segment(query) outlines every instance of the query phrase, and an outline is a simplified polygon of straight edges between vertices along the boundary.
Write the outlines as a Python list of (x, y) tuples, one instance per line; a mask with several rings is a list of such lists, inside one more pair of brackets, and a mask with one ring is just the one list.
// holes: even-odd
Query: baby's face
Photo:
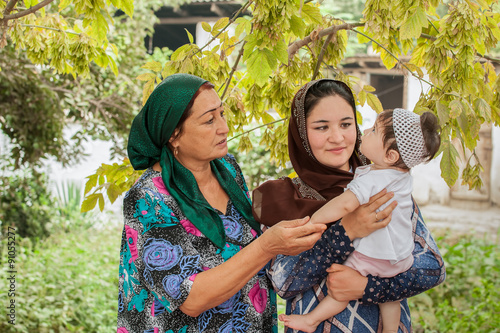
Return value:
[(378, 118), (372, 127), (364, 130), (364, 134), (361, 139), (362, 141), (360, 147), (361, 152), (376, 165), (385, 166), (384, 158), (386, 154), (386, 150), (383, 143), (383, 135), (382, 131), (379, 127)]

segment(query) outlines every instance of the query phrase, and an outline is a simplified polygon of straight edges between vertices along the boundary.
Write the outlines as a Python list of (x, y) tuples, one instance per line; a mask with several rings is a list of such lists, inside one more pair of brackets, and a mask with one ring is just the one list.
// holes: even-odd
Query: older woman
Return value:
[[(286, 314), (305, 314), (315, 307), (328, 293), (334, 298), (341, 301), (352, 301), (344, 311), (323, 322), (316, 328), (315, 332), (381, 332), (378, 303), (401, 300), (429, 289), (442, 282), (445, 277), (444, 265), (436, 245), (424, 223), (417, 206), (414, 203), (412, 220), (414, 228), (414, 264), (409, 270), (392, 278), (364, 277), (350, 268), (340, 265), (354, 249), (352, 243), (354, 239), (368, 235), (363, 225), (370, 221), (381, 220), (386, 225), (394, 206), (390, 205), (382, 211), (376, 211), (388, 198), (389, 194), (381, 193), (340, 221), (330, 226), (313, 248), (297, 256), (278, 256), (269, 271), (273, 286), (280, 296), (287, 299)], [(266, 182), (254, 191), (254, 211), (257, 221), (272, 224), (282, 218), (292, 219), (311, 215), (329, 200), (339, 195), (352, 178), (354, 170), (367, 162), (359, 150), (360, 131), (357, 125), (354, 97), (349, 87), (340, 81), (324, 79), (308, 83), (299, 90), (294, 99), (289, 127), (289, 156), (298, 177), (293, 179), (287, 178)], [(411, 332), (411, 318), (406, 300), (402, 300), (399, 332)]]
[(134, 169), (147, 169), (124, 198), (124, 225), (120, 255), (119, 280), (118, 332), (271, 332), (276, 330), (276, 298), (263, 268), (276, 254), (295, 255), (312, 247), (324, 230), (324, 226), (307, 224), (307, 219), (281, 222), (262, 234), (258, 223), (253, 219), (247, 187), (239, 167), (233, 157), (227, 154), (227, 138), (228, 130), (221, 101), (211, 84), (198, 77), (185, 74), (176, 74), (165, 79), (153, 92), (132, 124), (127, 151)]

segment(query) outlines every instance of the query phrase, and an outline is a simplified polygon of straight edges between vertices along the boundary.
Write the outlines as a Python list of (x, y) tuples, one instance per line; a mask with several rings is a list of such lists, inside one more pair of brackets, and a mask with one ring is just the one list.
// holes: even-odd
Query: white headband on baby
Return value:
[(425, 144), (420, 123), (420, 116), (410, 111), (402, 109), (393, 109), (393, 128), (398, 149), (403, 161), (408, 168), (411, 168), (419, 164), (424, 161), (424, 155), (426, 152)]

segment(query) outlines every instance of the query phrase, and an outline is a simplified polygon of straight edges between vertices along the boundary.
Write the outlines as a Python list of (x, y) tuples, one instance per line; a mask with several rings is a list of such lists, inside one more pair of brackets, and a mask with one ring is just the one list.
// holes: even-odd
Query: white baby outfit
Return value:
[(370, 165), (356, 168), (354, 179), (347, 185), (347, 189), (351, 190), (356, 196), (361, 205), (367, 203), (371, 197), (386, 188), (388, 192), (394, 192), (394, 197), (385, 204), (380, 207), (378, 211), (382, 210), (395, 200), (398, 204), (392, 213), (391, 221), (387, 227), (378, 230), (363, 238), (355, 239), (353, 245), (357, 251), (371, 258), (390, 260), (392, 265), (412, 255), (414, 244), (412, 232), (411, 216), (412, 210), (412, 201), (411, 197), (412, 189), (412, 177), (410, 172), (404, 172), (392, 169), (376, 169), (372, 170)]

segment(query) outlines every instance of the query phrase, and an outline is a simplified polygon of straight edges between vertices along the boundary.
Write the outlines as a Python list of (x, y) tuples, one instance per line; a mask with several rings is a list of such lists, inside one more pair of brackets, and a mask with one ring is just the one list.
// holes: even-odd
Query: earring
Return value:
[(177, 156), (178, 154), (178, 147), (174, 147), (174, 156)]

